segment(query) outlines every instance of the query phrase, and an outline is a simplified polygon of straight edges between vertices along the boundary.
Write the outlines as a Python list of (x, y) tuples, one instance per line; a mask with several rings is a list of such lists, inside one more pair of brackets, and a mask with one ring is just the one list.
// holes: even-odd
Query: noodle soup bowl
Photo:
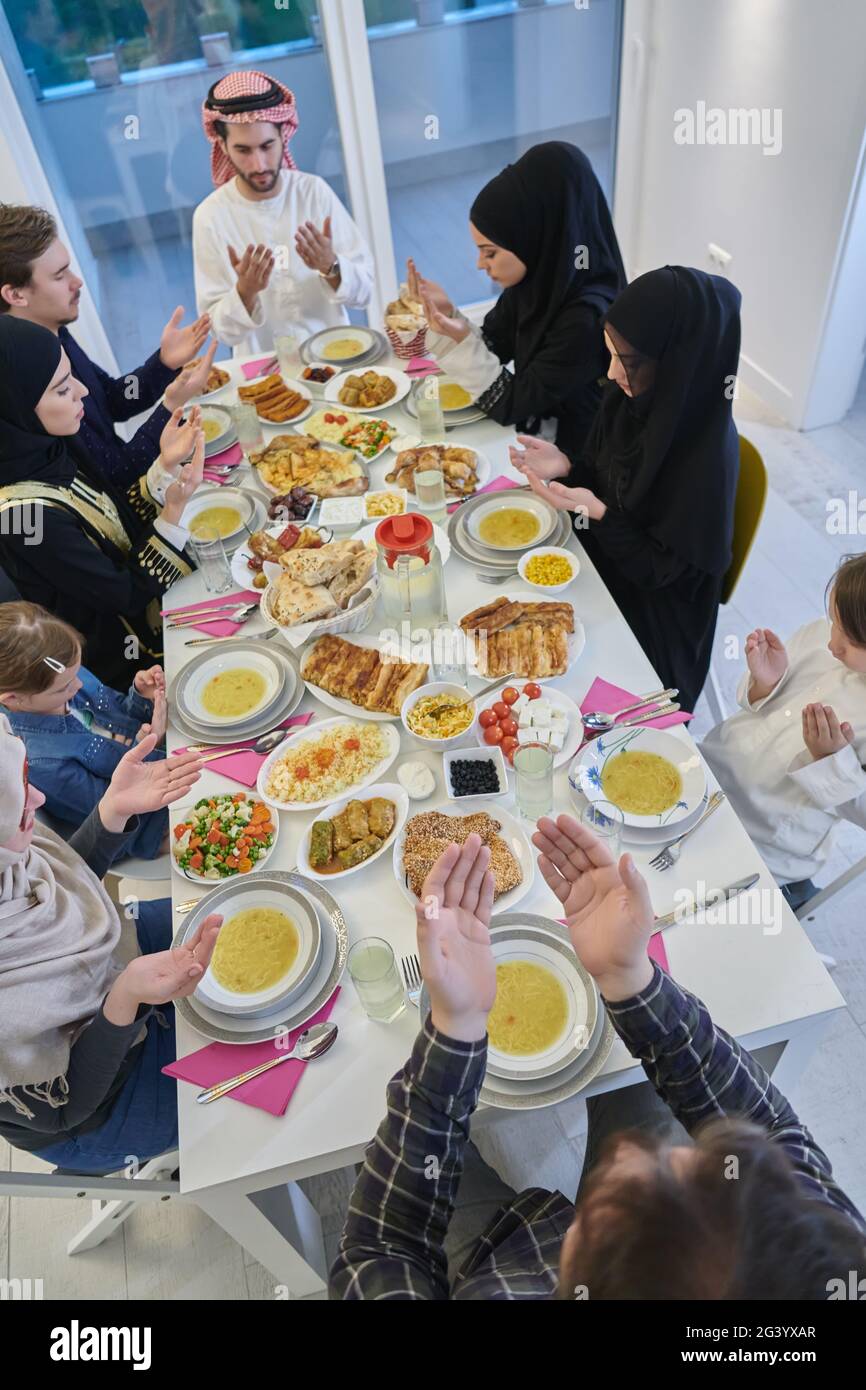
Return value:
[[(588, 1048), (596, 1025), (599, 1009), (598, 993), (592, 981), (579, 964), (570, 945), (550, 928), (556, 925), (541, 917), (513, 912), (491, 920), (491, 942), (496, 967), (512, 963), (524, 963), (541, 968), (554, 978), (563, 992), (565, 1003), (564, 1020), (555, 1035), (533, 1050), (517, 1053), (499, 1049), (489, 1036), (487, 1069), (490, 1074), (505, 1079), (527, 1081), (552, 1075), (569, 1066)], [(516, 1008), (520, 1009), (521, 999), (519, 992), (515, 997)], [(495, 1005), (490, 1028), (494, 1031)], [(529, 1014), (527, 1020), (530, 1025), (534, 1022)]]
[[(198, 666), (186, 684), (183, 692), (184, 712), (198, 725), (244, 729), (251, 720), (263, 717), (279, 702), (284, 686), (284, 672), (277, 658), (266, 652), (245, 651), (235, 654), (230, 650), (222, 650)], [(254, 673), (262, 687), (259, 697), (241, 713), (214, 713), (204, 705), (205, 693), (212, 680), (242, 671)]]
[(288, 885), (267, 879), (265, 874), (237, 886), (237, 890), (219, 904), (224, 930), (238, 914), (256, 908), (276, 909), (291, 920), (298, 935), (298, 948), (293, 960), (282, 977), (263, 989), (244, 993), (226, 988), (215, 977), (213, 960), (195, 992), (204, 1004), (217, 1011), (236, 1016), (254, 1016), (268, 1013), (290, 1002), (302, 993), (318, 963), (322, 947), (320, 922), (313, 903), (303, 893)]
[[(590, 802), (607, 801), (620, 807), (626, 826), (645, 829), (675, 826), (690, 817), (700, 805), (706, 790), (706, 776), (703, 763), (696, 749), (670, 732), (648, 728), (614, 726), (611, 730), (589, 743), (576, 756), (569, 769), (569, 782), (573, 792), (579, 791)], [(633, 808), (631, 798), (637, 789), (634, 785), (618, 790), (611, 785), (610, 779), (621, 771), (614, 763), (622, 754), (651, 754), (666, 761), (670, 772), (660, 766), (657, 786), (649, 782), (646, 810), (639, 812)], [(656, 804), (651, 804), (653, 794), (657, 794)], [(626, 800), (631, 809), (627, 809), (620, 798)]]

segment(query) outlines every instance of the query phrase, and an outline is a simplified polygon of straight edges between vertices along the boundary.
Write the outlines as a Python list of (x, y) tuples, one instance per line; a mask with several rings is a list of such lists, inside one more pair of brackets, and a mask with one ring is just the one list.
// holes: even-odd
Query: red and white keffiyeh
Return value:
[(234, 176), (235, 170), (220, 146), (215, 126), (218, 121), (243, 124), (265, 121), (280, 125), (282, 130), (283, 152), (283, 166), (293, 170), (297, 167), (288, 147), (299, 123), (294, 93), (288, 88), (260, 71), (237, 71), (227, 75), (212, 87), (203, 105), (202, 116), (204, 132), (211, 145), (211, 169), (214, 186), (220, 186)]

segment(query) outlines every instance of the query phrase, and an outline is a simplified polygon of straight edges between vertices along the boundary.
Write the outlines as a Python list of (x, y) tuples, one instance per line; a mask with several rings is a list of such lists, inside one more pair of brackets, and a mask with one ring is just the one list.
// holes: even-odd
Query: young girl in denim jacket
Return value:
[[(19, 601), (0, 605), (0, 700), (13, 730), (26, 743), (31, 782), (46, 796), (45, 811), (51, 824), (65, 839), (86, 819), (105, 792), (117, 764), (132, 745), (153, 730), (161, 740), (165, 729), (165, 680), (160, 666), (136, 674), (127, 695), (107, 687), (82, 665), (83, 637), (73, 628), (34, 603)], [(123, 857), (155, 858), (167, 845), (168, 812), (163, 809), (142, 816), (139, 828), (123, 845)]]

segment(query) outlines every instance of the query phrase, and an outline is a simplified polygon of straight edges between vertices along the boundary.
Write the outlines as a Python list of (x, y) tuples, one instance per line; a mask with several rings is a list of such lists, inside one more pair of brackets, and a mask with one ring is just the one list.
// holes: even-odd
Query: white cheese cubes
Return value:
[(563, 749), (568, 733), (568, 717), (565, 712), (555, 707), (549, 699), (541, 697), (532, 701), (521, 695), (512, 707), (512, 714), (518, 721), (518, 744), (539, 743), (550, 746), (557, 752)]
[(512, 716), (520, 720), (520, 716), (523, 712), (531, 703), (528, 696), (521, 694), (511, 707), (512, 712)]

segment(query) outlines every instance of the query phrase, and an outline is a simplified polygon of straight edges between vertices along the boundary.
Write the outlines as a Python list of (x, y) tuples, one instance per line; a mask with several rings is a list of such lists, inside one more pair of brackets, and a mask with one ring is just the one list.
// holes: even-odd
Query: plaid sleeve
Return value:
[(725, 1031), (714, 1025), (705, 1005), (655, 965), (651, 984), (632, 999), (605, 1004), (611, 1021), (633, 1056), (641, 1060), (649, 1080), (689, 1133), (701, 1122), (711, 1116), (736, 1116), (748, 1119), (765, 1130), (770, 1138), (783, 1146), (797, 1174), (815, 1197), (828, 1202), (863, 1226), (863, 1218), (834, 1180), (830, 1161), (761, 1065)]
[(387, 1089), (387, 1113), (365, 1155), (365, 1162), (352, 1195), (337, 1258), (330, 1274), (330, 1298), (348, 1300), (396, 1299), (431, 1300), (448, 1298), (447, 1260), (443, 1248), (462, 1171), (464, 1145), (469, 1135), (469, 1119), (477, 1103), (486, 1065), (486, 1040), (472, 1044), (451, 1040), (436, 1030), (428, 1016), (405, 1067), (391, 1081)]

